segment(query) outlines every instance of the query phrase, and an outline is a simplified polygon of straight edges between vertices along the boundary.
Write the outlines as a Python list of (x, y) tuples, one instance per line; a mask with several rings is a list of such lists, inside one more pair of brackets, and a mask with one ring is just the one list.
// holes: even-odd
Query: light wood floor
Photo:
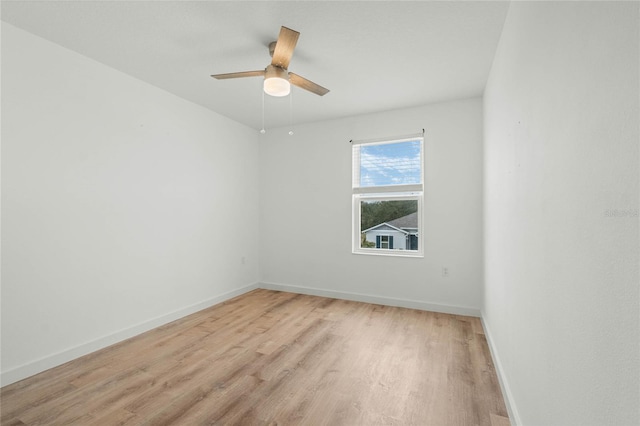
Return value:
[(256, 290), (231, 300), (3, 388), (0, 395), (2, 425), (116, 425), (165, 425), (235, 424), (290, 425), (510, 425), (481, 324), (477, 318), (451, 315), (266, 290)]

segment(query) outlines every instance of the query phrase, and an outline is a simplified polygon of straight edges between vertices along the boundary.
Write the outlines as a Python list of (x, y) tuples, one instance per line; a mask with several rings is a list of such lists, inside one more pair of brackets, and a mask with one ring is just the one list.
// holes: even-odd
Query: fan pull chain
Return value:
[(262, 127), (260, 131), (261, 134), (265, 134), (266, 133), (265, 126), (265, 94), (264, 90), (261, 90), (262, 96)]
[(290, 128), (289, 135), (293, 135), (293, 90), (291, 90), (289, 95), (290, 103)]

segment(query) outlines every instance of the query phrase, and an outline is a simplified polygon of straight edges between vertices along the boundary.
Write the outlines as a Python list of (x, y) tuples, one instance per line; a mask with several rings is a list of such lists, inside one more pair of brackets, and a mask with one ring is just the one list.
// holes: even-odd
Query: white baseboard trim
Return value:
[(480, 317), (486, 338), (494, 364), (507, 410), (512, 426), (518, 426), (523, 424), (518, 413), (514, 399), (506, 378), (503, 367), (496, 348), (490, 331), (484, 319), (484, 312)]
[(311, 295), (325, 297), (355, 301), (369, 303), (407, 308), (466, 316), (480, 317), (480, 309), (476, 308), (462, 306), (448, 305), (419, 301), (404, 299), (386, 297), (364, 294), (338, 291), (291, 285), (266, 282), (260, 282), (259, 287), (264, 289)]
[(18, 367), (0, 373), (0, 386), (5, 386), (67, 362), (124, 340), (181, 318), (225, 301), (258, 288), (258, 282), (219, 295), (163, 315), (148, 320), (116, 332), (79, 345), (54, 354), (43, 357), (37, 360), (26, 363)]

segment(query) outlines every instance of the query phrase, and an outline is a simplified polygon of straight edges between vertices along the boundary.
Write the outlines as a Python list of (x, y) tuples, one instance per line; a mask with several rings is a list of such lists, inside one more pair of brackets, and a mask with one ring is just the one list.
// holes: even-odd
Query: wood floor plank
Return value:
[(456, 425), (508, 426), (509, 420), (480, 320), (474, 318), (267, 290), (256, 290), (6, 387), (0, 390), (1, 425), (47, 425), (70, 424), (131, 425), (207, 424), (278, 425)]

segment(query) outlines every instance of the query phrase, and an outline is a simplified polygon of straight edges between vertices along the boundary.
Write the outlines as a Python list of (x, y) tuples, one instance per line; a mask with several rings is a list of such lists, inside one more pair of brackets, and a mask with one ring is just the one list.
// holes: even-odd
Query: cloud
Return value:
[(362, 146), (360, 150), (360, 186), (366, 187), (370, 186), (389, 185), (410, 184), (419, 183), (421, 178), (421, 170), (420, 147), (419, 142), (406, 142), (402, 143), (367, 146)]

